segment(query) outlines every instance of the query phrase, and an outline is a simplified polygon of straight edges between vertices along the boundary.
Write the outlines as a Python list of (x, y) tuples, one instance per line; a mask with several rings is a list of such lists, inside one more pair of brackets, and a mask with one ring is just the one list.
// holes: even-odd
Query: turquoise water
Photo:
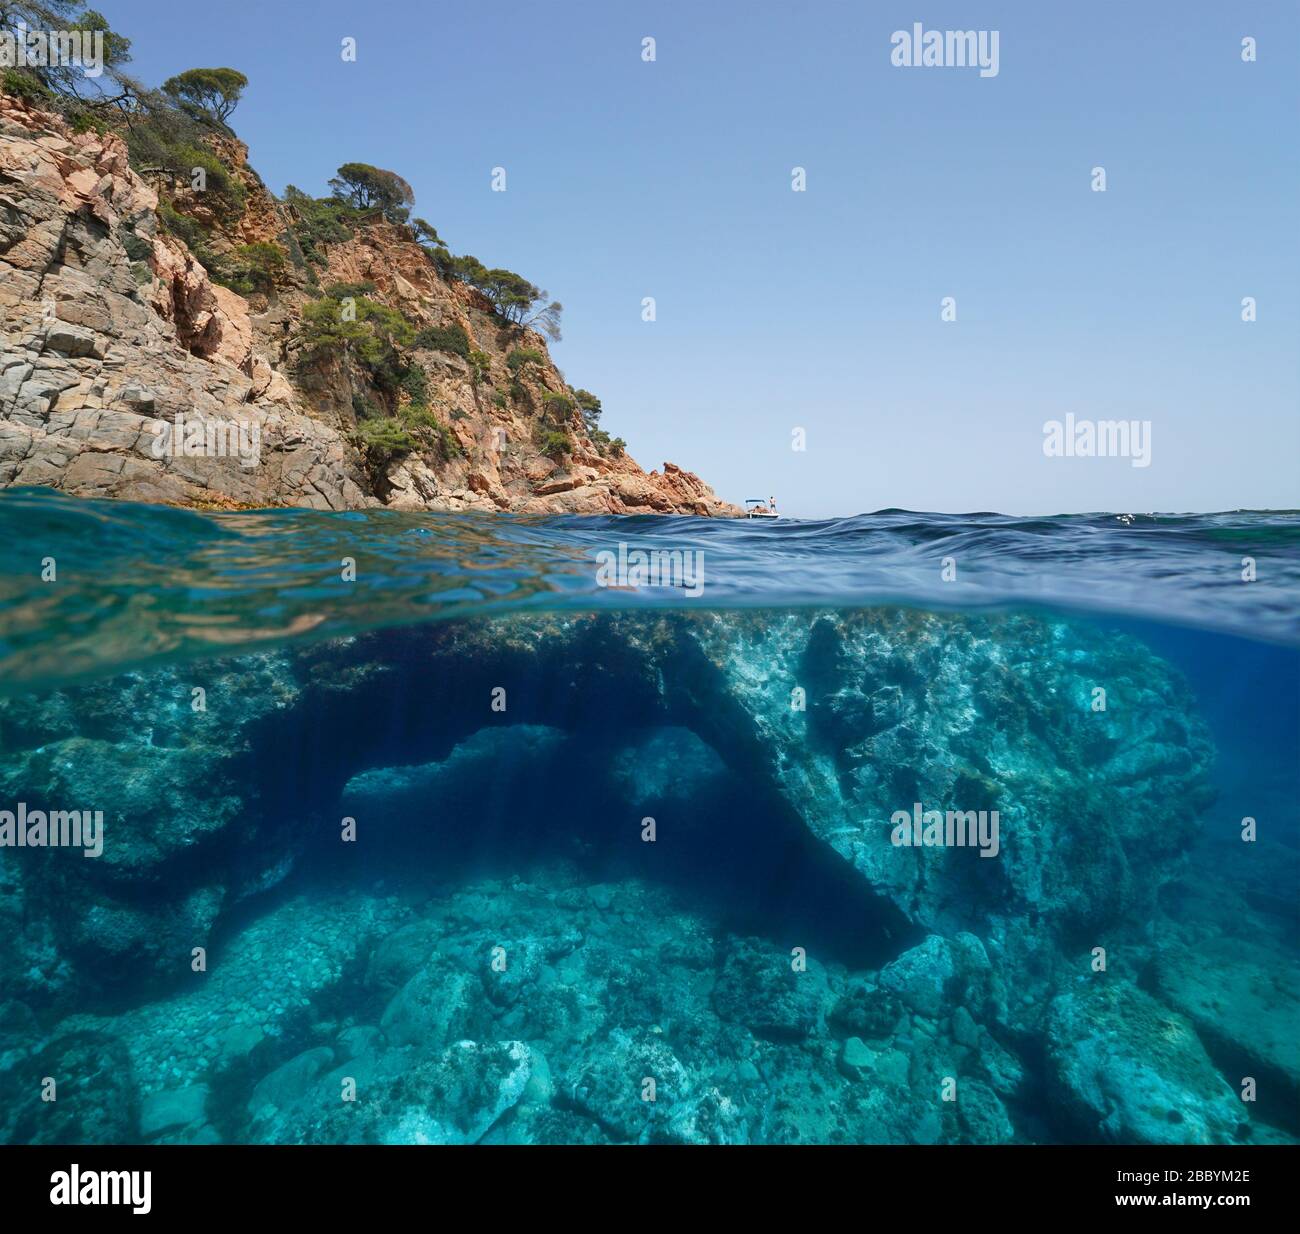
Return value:
[[(32, 489), (0, 493), (0, 812), (0, 1049), (0, 1137), (9, 1142), (1086, 1142), (1259, 1143), (1300, 1139), (1300, 989), (1296, 938), (1300, 843), (1300, 516), (1274, 513), (1026, 519), (887, 512), (830, 522), (733, 523), (673, 518), (519, 518), (282, 511), (213, 514), (78, 500)], [(61, 810), (86, 817), (61, 845), (30, 820)], [(661, 587), (609, 566), (663, 551)]]

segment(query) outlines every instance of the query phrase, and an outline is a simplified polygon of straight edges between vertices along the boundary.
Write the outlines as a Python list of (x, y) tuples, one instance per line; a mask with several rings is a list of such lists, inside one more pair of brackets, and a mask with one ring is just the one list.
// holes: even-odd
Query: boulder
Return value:
[(1183, 1144), (1231, 1143), (1246, 1134), (1246, 1107), (1215, 1068), (1188, 1021), (1135, 986), (1099, 973), (1052, 1001), (1046, 1024), (1047, 1056), (1061, 1104), (1086, 1138), (1115, 1143)]
[(195, 1124), (201, 1124), (205, 1116), (208, 1093), (208, 1086), (201, 1084), (179, 1089), (160, 1090), (142, 1100), (140, 1115), (140, 1133), (146, 1139), (153, 1139), (171, 1132), (175, 1132)]

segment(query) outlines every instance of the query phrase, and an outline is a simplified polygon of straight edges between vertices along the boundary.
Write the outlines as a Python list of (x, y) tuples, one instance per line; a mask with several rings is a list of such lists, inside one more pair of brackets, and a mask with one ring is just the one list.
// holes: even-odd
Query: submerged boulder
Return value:
[(1229, 1143), (1241, 1137), (1247, 1120), (1245, 1107), (1215, 1068), (1188, 1021), (1133, 985), (1101, 975), (1054, 999), (1047, 1017), (1047, 1053), (1061, 1103), (1080, 1131), (1091, 1139), (1122, 1143)]
[(1162, 1000), (1188, 1018), (1216, 1060), (1234, 1080), (1254, 1079), (1260, 1108), (1283, 1125), (1300, 1131), (1300, 978), (1294, 957), (1275, 945), (1262, 933), (1249, 938), (1211, 937), (1190, 945), (1172, 938), (1163, 941), (1154, 961), (1155, 988)]
[(823, 1018), (827, 992), (825, 977), (816, 961), (808, 961), (805, 969), (799, 969), (789, 952), (781, 952), (759, 939), (743, 939), (727, 954), (713, 992), (713, 1005), (722, 1018), (745, 1024), (758, 1036), (776, 1040), (797, 1040), (808, 1036)]
[(518, 1104), (524, 1096), (533, 1072), (533, 1053), (529, 1046), (519, 1041), (483, 1043), (465, 1040), (375, 1086), (355, 1102), (339, 1102), (332, 1112), (307, 1127), (302, 1138), (311, 1143), (468, 1144), (480, 1141), (501, 1116)]
[(936, 1019), (946, 1008), (948, 1003), (948, 985), (956, 976), (956, 963), (949, 940), (931, 934), (922, 944), (904, 953), (883, 969), (879, 979), (881, 987), (894, 995), (914, 1012)]

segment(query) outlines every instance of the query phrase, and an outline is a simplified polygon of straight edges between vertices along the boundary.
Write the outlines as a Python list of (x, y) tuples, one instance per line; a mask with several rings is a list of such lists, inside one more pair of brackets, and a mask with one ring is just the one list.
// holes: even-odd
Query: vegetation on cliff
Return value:
[(165, 81), (162, 89), (182, 107), (199, 113), (217, 123), (225, 124), (237, 105), (248, 82), (248, 78), (236, 70), (228, 68), (190, 69)]
[[(38, 335), (15, 328), (0, 338), (23, 416), (7, 474), (64, 487), (182, 501), (219, 493), (237, 503), (386, 504), (415, 508), (735, 513), (696, 477), (672, 465), (647, 475), (601, 425), (601, 399), (570, 384), (547, 353), (547, 339), (559, 339), (562, 305), (524, 275), (454, 252), (428, 219), (415, 215), (415, 191), (399, 172), (359, 161), (343, 162), (320, 197), (291, 185), (278, 197), (266, 188), (229, 123), (251, 83), (236, 67), (185, 68), (153, 90), (126, 73), (131, 46), (80, 0), (0, 1), (0, 43), (30, 29), (83, 29), (104, 49), (102, 75), (89, 78), (76, 66), (0, 68), (0, 122), (16, 140), (11, 168), (0, 172), (17, 205), (17, 228), (63, 227), (64, 247), (0, 262), (22, 284), (11, 324), (44, 312), (31, 288), (67, 286), (60, 303), (98, 296), (94, 325), (59, 334), (69, 353), (105, 361), (106, 380), (48, 356), (37, 378)], [(145, 432), (174, 400), (259, 419), (275, 465), (228, 475), (221, 459), (197, 476), (168, 474), (167, 461), (120, 460), (132, 448), (100, 413), (138, 418)], [(140, 308), (153, 316), (178, 355), (142, 343), (134, 324)], [(46, 422), (58, 399), (58, 411), (76, 405), (97, 415), (78, 422), (76, 441)], [(115, 271), (111, 286), (83, 287), (87, 262)], [(190, 357), (239, 370), (234, 379), (187, 364)], [(49, 390), (51, 363), (67, 373), (56, 397)], [(68, 184), (60, 197), (45, 194), (51, 174)], [(310, 441), (310, 467), (288, 460)], [(179, 364), (187, 381), (162, 381)], [(92, 216), (109, 229), (82, 226)]]
[[(70, 118), (89, 124), (95, 112), (115, 105), (140, 88), (121, 71), (130, 58), (130, 40), (114, 32), (103, 15), (87, 6), (84, 0), (3, 0), (0, 4), (0, 43), (37, 51), (46, 32), (92, 36), (100, 50), (102, 74), (88, 76), (80, 63), (68, 63), (48, 54), (48, 46), (39, 54), (0, 58), (0, 86), (7, 93), (32, 101), (59, 107)], [(35, 35), (36, 43), (29, 42), (29, 35)]]

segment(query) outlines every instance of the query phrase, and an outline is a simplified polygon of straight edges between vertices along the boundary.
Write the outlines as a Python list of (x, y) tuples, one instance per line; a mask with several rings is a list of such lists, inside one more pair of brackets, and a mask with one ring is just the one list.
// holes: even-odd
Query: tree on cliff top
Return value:
[(393, 172), (362, 163), (352, 162), (338, 168), (337, 176), (328, 182), (335, 196), (355, 208), (364, 210), (379, 209), (390, 222), (405, 223), (415, 199), (414, 191), (408, 182)]
[[(134, 92), (136, 85), (121, 75), (119, 68), (130, 60), (130, 41), (112, 31), (105, 16), (86, 6), (86, 0), (0, 0), (0, 75), (6, 92), (44, 98), (50, 103), (78, 105), (117, 102)], [(82, 55), (81, 61), (69, 56), (78, 46), (66, 36), (77, 35)], [(106, 84), (122, 87), (123, 94), (109, 100)]]
[(603, 410), (601, 400), (595, 395), (584, 389), (577, 389), (572, 391), (573, 399), (582, 413), (588, 433), (597, 428)]
[(536, 328), (556, 342), (561, 338), (561, 302), (548, 300), (548, 293), (514, 272), (500, 268), (488, 269), (475, 257), (467, 255), (454, 259), (453, 266), (454, 275), (483, 292), (501, 318), (518, 326)]
[(218, 123), (225, 124), (239, 102), (248, 80), (244, 74), (232, 68), (195, 68), (172, 77), (163, 83), (162, 90), (182, 106), (194, 109)]
[(410, 223), (416, 240), (431, 263), (442, 277), (448, 278), (454, 277), (454, 259), (447, 244), (442, 240), (433, 226), (422, 218), (416, 218)]

